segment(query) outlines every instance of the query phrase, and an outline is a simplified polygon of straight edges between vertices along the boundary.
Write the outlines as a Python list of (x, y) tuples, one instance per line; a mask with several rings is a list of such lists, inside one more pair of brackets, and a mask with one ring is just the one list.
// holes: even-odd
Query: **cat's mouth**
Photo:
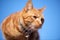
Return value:
[(39, 29), (37, 28), (33, 25), (29, 25), (29, 29), (33, 31), (35, 31)]
[(26, 27), (28, 30), (37, 31), (38, 30), (40, 26), (38, 26), (34, 25), (30, 23), (26, 25)]

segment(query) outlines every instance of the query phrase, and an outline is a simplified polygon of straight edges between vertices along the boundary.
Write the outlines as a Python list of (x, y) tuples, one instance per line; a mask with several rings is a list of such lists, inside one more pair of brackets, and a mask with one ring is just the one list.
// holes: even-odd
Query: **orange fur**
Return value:
[[(23, 33), (19, 31), (22, 31), (20, 23), (23, 24), (24, 27), (26, 28), (30, 26), (29, 23), (31, 24), (31, 27), (29, 27), (35, 31), (40, 28), (41, 28), (41, 27), (43, 23), (42, 22), (44, 21), (44, 17), (42, 13), (43, 12), (45, 8), (40, 9), (38, 10), (34, 8), (33, 7), (31, 1), (27, 1), (29, 2), (27, 3), (25, 8), (20, 12), (20, 11), (13, 14), (12, 14), (5, 19), (4, 20), (2, 23), (2, 30), (4, 35), (6, 39), (7, 40), (16, 40), (14, 39), (12, 38), (19, 38), (17, 40), (26, 40), (26, 39)], [(32, 40), (34, 40), (33, 38)], [(27, 25), (29, 26), (26, 26)]]

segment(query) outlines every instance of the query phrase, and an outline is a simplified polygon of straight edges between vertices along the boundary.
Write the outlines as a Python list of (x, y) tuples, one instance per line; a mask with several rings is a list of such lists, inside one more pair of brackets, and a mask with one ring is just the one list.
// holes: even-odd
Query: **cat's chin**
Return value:
[(34, 26), (35, 25), (31, 25), (30, 24), (29, 29), (33, 31), (37, 31), (39, 29)]

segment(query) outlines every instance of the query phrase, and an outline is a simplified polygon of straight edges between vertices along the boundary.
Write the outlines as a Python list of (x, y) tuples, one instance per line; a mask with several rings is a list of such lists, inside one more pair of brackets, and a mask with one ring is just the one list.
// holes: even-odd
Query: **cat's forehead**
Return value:
[(32, 9), (30, 10), (26, 13), (33, 15), (39, 16), (40, 14), (40, 12), (36, 9)]

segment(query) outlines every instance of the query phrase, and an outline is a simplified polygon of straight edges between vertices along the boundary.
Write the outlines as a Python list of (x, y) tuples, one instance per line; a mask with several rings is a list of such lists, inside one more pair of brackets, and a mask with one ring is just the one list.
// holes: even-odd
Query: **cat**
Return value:
[(45, 9), (45, 7), (44, 7), (40, 9), (35, 9), (33, 6), (32, 2), (31, 1), (33, 0), (28, 0), (27, 4), (26, 5), (23, 9), (22, 11), (19, 11), (12, 14), (6, 18), (4, 20), (2, 23), (2, 31), (5, 38), (5, 40), (39, 40), (39, 36), (38, 29), (40, 29), (42, 26), (44, 22), (44, 19), (43, 12)]

